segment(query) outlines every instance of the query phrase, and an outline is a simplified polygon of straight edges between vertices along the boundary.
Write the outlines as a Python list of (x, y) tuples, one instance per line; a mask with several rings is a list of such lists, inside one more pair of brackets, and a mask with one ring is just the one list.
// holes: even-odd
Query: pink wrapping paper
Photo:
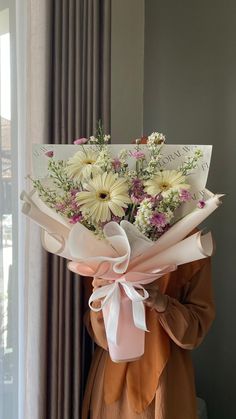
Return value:
[[(120, 306), (119, 320), (117, 334), (117, 344), (114, 343), (108, 340), (108, 346), (111, 359), (115, 362), (133, 361), (139, 358), (143, 355), (144, 351), (145, 343), (145, 331), (141, 329), (136, 327), (133, 320), (132, 308), (132, 304), (130, 300), (126, 295), (122, 295)], [(103, 314), (105, 326), (107, 329), (110, 312), (110, 306), (108, 305), (102, 309)]]

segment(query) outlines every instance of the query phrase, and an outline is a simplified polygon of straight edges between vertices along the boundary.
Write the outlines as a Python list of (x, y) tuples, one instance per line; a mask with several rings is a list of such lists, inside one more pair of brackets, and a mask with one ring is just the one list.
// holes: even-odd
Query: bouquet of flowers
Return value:
[[(112, 280), (113, 283), (96, 290), (90, 298), (89, 303), (92, 310), (103, 310), (106, 331), (110, 354), (114, 361), (137, 359), (144, 351), (144, 336), (146, 329), (144, 301), (149, 296), (143, 285), (154, 280), (175, 269), (178, 265), (211, 255), (213, 248), (211, 233), (203, 235), (199, 232), (186, 238), (188, 234), (216, 209), (220, 202), (220, 195), (214, 195), (204, 189), (207, 175), (201, 176), (199, 166), (204, 171), (204, 157), (204, 146), (182, 147), (182, 151), (188, 150), (187, 156), (178, 150), (166, 161), (164, 150), (170, 146), (165, 146), (165, 135), (155, 132), (146, 138), (145, 145), (141, 139), (136, 140), (134, 145), (118, 146), (109, 145), (110, 136), (104, 134), (100, 124), (96, 136), (76, 140), (74, 146), (46, 146), (36, 147), (34, 154), (36, 160), (41, 163), (33, 180), (33, 191), (29, 194), (22, 192), (23, 212), (43, 228), (42, 243), (47, 250), (71, 260), (70, 268), (84, 276), (92, 276)], [(92, 304), (95, 299), (102, 299), (101, 308), (94, 308)], [(59, 147), (63, 147), (63, 158), (58, 158), (56, 154)], [(71, 148), (77, 148), (75, 153), (71, 155)], [(174, 156), (179, 160), (177, 168)]]

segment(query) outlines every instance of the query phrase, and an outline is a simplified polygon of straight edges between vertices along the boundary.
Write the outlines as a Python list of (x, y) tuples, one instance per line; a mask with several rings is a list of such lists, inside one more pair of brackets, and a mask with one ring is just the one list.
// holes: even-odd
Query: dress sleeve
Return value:
[(96, 344), (106, 350), (108, 350), (108, 346), (106, 336), (104, 322), (102, 312), (103, 311), (95, 312), (91, 310), (88, 310), (84, 318), (84, 321), (87, 328), (88, 332), (93, 340), (97, 343)]
[(200, 269), (184, 287), (181, 302), (174, 298), (169, 297), (167, 308), (164, 312), (158, 314), (158, 318), (160, 323), (168, 335), (175, 343), (177, 345), (184, 349), (195, 349), (202, 341), (210, 327), (215, 315), (211, 278), (211, 262), (209, 257)]

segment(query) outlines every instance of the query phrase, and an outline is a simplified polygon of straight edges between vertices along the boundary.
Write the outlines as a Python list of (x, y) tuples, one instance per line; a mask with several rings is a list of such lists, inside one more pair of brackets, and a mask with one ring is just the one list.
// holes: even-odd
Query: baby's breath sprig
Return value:
[(128, 171), (128, 156), (129, 154), (127, 149), (121, 149), (118, 155), (117, 163), (118, 161), (119, 163), (119, 172), (121, 176), (126, 176)]
[(155, 175), (155, 173), (159, 170), (158, 168), (158, 164), (161, 157), (161, 151), (166, 138), (165, 137), (162, 133), (154, 132), (147, 138), (147, 148), (149, 152), (149, 157), (147, 162), (146, 163), (146, 167), (143, 168), (142, 173), (142, 178), (145, 180)]
[(103, 125), (101, 120), (99, 120), (98, 123), (96, 135), (96, 137), (98, 140), (99, 145), (105, 144), (104, 143), (104, 132)]
[(112, 170), (112, 157), (108, 147), (103, 147), (100, 151), (97, 158), (96, 165), (100, 167), (104, 172), (108, 172)]
[(53, 190), (51, 190), (43, 185), (41, 181), (37, 179), (31, 179), (33, 184), (34, 189), (38, 192), (38, 194), (42, 199), (45, 203), (47, 203), (52, 209), (55, 205), (56, 200), (57, 202), (57, 193)]
[(49, 160), (48, 169), (48, 173), (53, 182), (56, 187), (61, 189), (66, 192), (67, 192), (76, 187), (75, 181), (69, 178), (67, 173), (66, 170), (66, 162), (62, 160), (56, 160), (52, 158), (52, 159)]
[(198, 149), (196, 149), (193, 156), (188, 156), (186, 161), (179, 167), (179, 171), (181, 171), (184, 176), (188, 175), (189, 171), (194, 170), (192, 169), (196, 168), (198, 160), (203, 156), (203, 154), (202, 150)]
[(148, 237), (150, 234), (152, 227), (150, 223), (150, 221), (152, 214), (152, 203), (149, 198), (144, 198), (139, 207), (137, 213), (135, 217), (134, 225), (137, 227), (140, 232), (144, 234)]
[(177, 191), (172, 191), (165, 197), (163, 197), (158, 206), (157, 210), (162, 213), (166, 213), (170, 211), (174, 213), (175, 210), (179, 207), (180, 203), (179, 196), (179, 192)]
[(96, 145), (101, 149), (105, 146), (110, 143), (110, 139), (111, 139), (110, 135), (106, 135), (104, 132), (103, 123), (102, 125), (102, 120), (98, 120), (96, 133), (95, 136), (90, 136), (89, 139), (88, 143), (94, 145)]

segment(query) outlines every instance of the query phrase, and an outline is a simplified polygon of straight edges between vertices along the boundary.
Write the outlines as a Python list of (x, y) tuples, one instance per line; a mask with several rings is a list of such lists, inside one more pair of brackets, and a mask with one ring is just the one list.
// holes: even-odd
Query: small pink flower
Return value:
[(205, 207), (206, 203), (204, 200), (199, 200), (198, 205), (197, 203), (197, 207), (201, 209)]
[(120, 223), (120, 222), (122, 218), (114, 215), (112, 215), (111, 220), (115, 222)]
[(136, 150), (131, 152), (130, 151), (130, 155), (135, 158), (135, 159), (140, 160), (145, 158), (145, 153), (139, 150)]
[(76, 196), (76, 194), (80, 191), (77, 189), (72, 189), (71, 188), (70, 193), (72, 197)]
[(88, 139), (86, 138), (78, 138), (80, 139), (76, 139), (73, 143), (76, 145), (81, 145), (87, 143)]
[(139, 204), (143, 201), (144, 197), (143, 195), (139, 195), (131, 194), (131, 199), (133, 203), (137, 205), (138, 204)]
[(185, 189), (181, 189), (179, 197), (181, 202), (185, 202), (190, 201), (192, 197), (190, 192), (189, 191)]
[(159, 193), (159, 194), (155, 196), (151, 196), (147, 195), (148, 198), (149, 196), (149, 200), (153, 205), (153, 207), (155, 207), (163, 200), (163, 196)]
[(112, 165), (115, 170), (118, 171), (120, 169), (121, 165), (121, 163), (119, 159), (118, 158), (114, 158), (113, 162), (112, 160)]
[(76, 211), (78, 211), (78, 205), (76, 201), (72, 201), (70, 205), (71, 210)]
[(76, 214), (68, 221), (72, 224), (76, 224), (76, 223), (81, 221), (83, 217), (82, 216), (81, 214)]
[(55, 205), (55, 209), (62, 212), (64, 211), (66, 207), (65, 203), (56, 203)]
[(50, 157), (48, 158), (52, 158), (54, 156), (54, 152), (52, 150), (48, 150), (50, 151), (45, 152), (45, 156)]

